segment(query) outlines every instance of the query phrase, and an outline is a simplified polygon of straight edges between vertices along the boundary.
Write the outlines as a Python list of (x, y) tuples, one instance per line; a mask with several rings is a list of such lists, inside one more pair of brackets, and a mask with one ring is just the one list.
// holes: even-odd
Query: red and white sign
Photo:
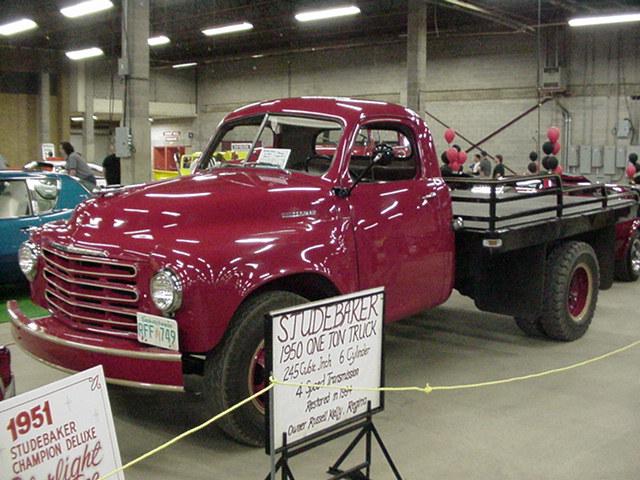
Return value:
[[(10, 480), (95, 480), (122, 466), (102, 367), (98, 366), (64, 379), (0, 402), (0, 478)], [(119, 473), (110, 478), (124, 480), (124, 475)]]

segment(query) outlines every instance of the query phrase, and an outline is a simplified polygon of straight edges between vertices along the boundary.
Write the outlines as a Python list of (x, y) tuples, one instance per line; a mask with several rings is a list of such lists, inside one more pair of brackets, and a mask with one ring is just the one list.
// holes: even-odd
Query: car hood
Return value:
[(125, 250), (141, 255), (164, 247), (175, 249), (180, 243), (185, 248), (191, 244), (229, 235), (255, 235), (278, 228), (284, 222), (321, 217), (330, 213), (331, 183), (323, 179), (295, 172), (258, 168), (224, 168), (211, 173), (194, 175), (110, 192), (86, 202), (78, 207), (67, 225), (53, 227), (42, 235), (58, 242), (110, 251)]

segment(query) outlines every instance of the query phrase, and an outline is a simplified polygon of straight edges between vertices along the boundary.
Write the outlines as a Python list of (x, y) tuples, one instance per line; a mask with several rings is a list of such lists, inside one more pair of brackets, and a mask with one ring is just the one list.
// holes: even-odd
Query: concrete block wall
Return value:
[[(354, 96), (400, 102), (404, 96), (406, 67), (404, 42), (400, 39), (396, 44), (311, 52), (293, 55), (214, 64), (199, 70), (197, 143), (205, 143), (224, 114), (243, 104), (275, 97), (307, 95), (327, 95)], [(481, 138), (536, 103), (537, 68), (536, 35), (510, 34), (469, 37), (428, 38), (427, 86), (421, 97), (422, 110), (427, 109), (474, 140)], [(640, 93), (640, 29), (628, 27), (567, 31), (566, 65), (568, 73), (569, 96), (560, 100), (572, 115), (572, 145), (626, 146), (630, 140), (617, 140), (611, 131), (619, 119), (630, 117), (636, 129), (640, 128), (640, 102), (629, 98)], [(492, 153), (502, 153), (507, 163), (516, 171), (524, 171), (530, 150), (535, 150), (538, 137), (544, 142), (546, 129), (553, 125), (564, 128), (561, 110), (551, 101), (540, 110), (540, 136), (538, 130), (538, 113), (533, 113), (486, 144), (485, 148)], [(445, 149), (442, 126), (427, 118), (436, 139), (439, 150)]]

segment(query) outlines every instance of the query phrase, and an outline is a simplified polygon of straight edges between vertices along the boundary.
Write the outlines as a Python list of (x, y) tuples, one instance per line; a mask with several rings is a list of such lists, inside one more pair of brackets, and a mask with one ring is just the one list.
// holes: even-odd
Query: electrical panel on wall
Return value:
[(579, 170), (581, 174), (590, 174), (592, 170), (592, 147), (589, 145), (581, 145), (578, 147), (579, 159)]
[(603, 173), (607, 175), (614, 175), (616, 172), (616, 146), (604, 146), (603, 167)]
[(131, 138), (130, 131), (128, 127), (116, 127), (115, 132), (115, 156), (122, 158), (127, 158), (131, 157)]

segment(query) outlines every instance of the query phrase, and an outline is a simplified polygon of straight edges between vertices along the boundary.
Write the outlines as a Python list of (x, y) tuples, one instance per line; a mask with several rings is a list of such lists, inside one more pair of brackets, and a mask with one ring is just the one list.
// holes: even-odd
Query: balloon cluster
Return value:
[(559, 165), (559, 162), (556, 156), (561, 150), (561, 146), (559, 142), (560, 130), (556, 127), (550, 127), (547, 131), (547, 135), (548, 141), (543, 144), (542, 149), (546, 156), (542, 160), (542, 166), (547, 171), (561, 175), (563, 172), (562, 166)]
[[(448, 148), (445, 153), (450, 167), (454, 173), (460, 172), (462, 165), (466, 162), (468, 157), (466, 152), (462, 150), (458, 145), (453, 145)], [(456, 134), (455, 130), (451, 128), (446, 128), (444, 135), (445, 140), (450, 146), (455, 138)]]
[(628, 159), (628, 163), (626, 169), (626, 174), (629, 179), (633, 179), (638, 171), (640, 167), (638, 164), (638, 155), (635, 153), (630, 153)]

